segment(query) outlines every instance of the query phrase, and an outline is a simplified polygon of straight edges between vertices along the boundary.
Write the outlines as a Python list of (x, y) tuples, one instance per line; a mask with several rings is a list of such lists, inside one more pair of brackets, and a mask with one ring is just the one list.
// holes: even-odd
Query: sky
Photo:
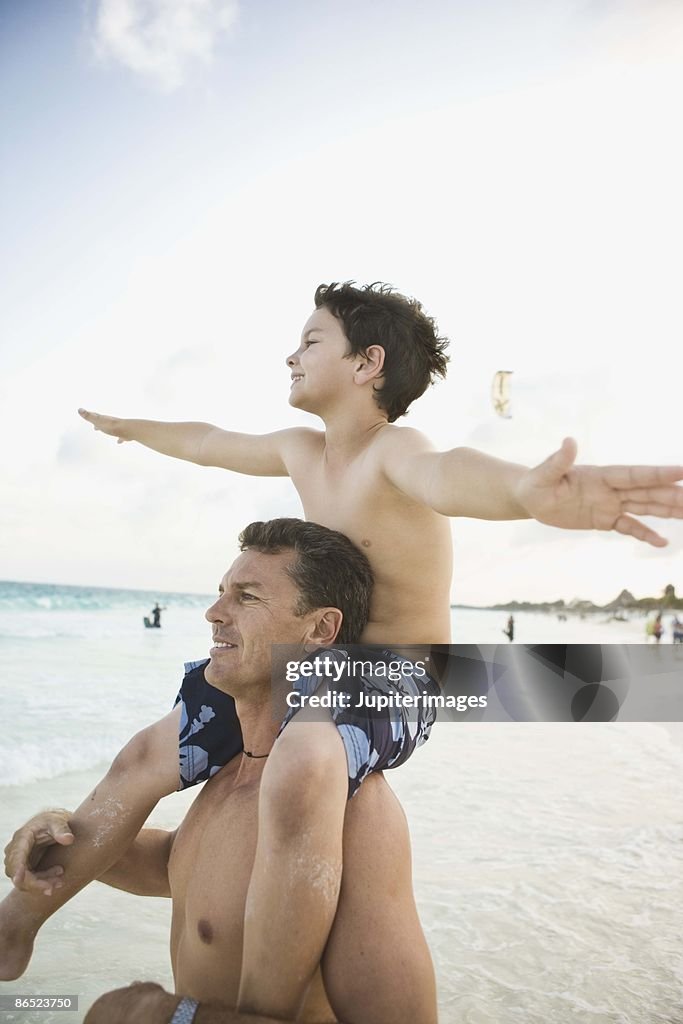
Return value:
[[(289, 407), (285, 356), (296, 347), (319, 282), (381, 280), (420, 300), (451, 341), (450, 375), (415, 403), (404, 423), (424, 431), (442, 450), (465, 445), (530, 466), (544, 460), (568, 434), (578, 439), (580, 463), (679, 463), (683, 460), (681, 404), (682, 332), (683, 139), (678, 128), (683, 87), (683, 9), (677, 0), (421, 0), (346, 1), (278, 0), (24, 0), (0, 5), (0, 187), (2, 223), (0, 349), (0, 578), (210, 593), (236, 552), (237, 532), (250, 520), (302, 513), (289, 480), (242, 477), (174, 461), (96, 433), (76, 416), (78, 406), (120, 416), (203, 421), (253, 433), (318, 421)], [(460, 603), (586, 598), (605, 603), (626, 587), (637, 596), (657, 595), (671, 582), (683, 593), (683, 521), (661, 524), (671, 544), (660, 551), (615, 534), (567, 533), (532, 522), (492, 523), (454, 520), (455, 567), (451, 599)], [(512, 419), (496, 417), (490, 398), (492, 376), (500, 369), (512, 370)]]

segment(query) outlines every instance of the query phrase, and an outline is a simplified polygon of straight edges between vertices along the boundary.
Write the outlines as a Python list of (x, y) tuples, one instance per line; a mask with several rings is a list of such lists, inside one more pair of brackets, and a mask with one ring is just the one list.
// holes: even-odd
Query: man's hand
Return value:
[[(83, 1024), (168, 1024), (180, 1001), (180, 996), (168, 994), (159, 984), (149, 982), (145, 983), (136, 982), (125, 988), (114, 990), (101, 996), (92, 1006), (85, 1017)], [(196, 1024), (284, 1024), (280, 1019), (242, 1013), (217, 1002), (206, 1003), (201, 1002), (195, 1018)]]
[(16, 888), (25, 892), (42, 892), (48, 896), (63, 884), (60, 877), (63, 873), (63, 868), (57, 865), (43, 871), (35, 870), (44, 854), (46, 847), (56, 844), (67, 846), (73, 844), (74, 838), (69, 826), (70, 812), (62, 809), (55, 809), (41, 812), (16, 831), (5, 849), (4, 867), (6, 875), (11, 878)]
[(99, 997), (89, 1010), (84, 1020), (84, 1024), (168, 1024), (180, 1000), (179, 996), (169, 994), (158, 984), (149, 982), (145, 983), (136, 982), (125, 988), (114, 990)]
[(100, 414), (79, 408), (78, 413), (83, 419), (92, 424), (95, 430), (103, 432), (111, 436), (117, 437), (117, 443), (121, 444), (132, 439), (127, 433), (127, 420)]
[(525, 472), (517, 485), (516, 498), (532, 517), (545, 524), (570, 529), (615, 530), (657, 547), (667, 546), (668, 541), (632, 516), (656, 516), (666, 518), (683, 518), (683, 489), (675, 483), (683, 479), (683, 467), (627, 466), (574, 466), (578, 446), (573, 438), (565, 438), (560, 449), (538, 466)]

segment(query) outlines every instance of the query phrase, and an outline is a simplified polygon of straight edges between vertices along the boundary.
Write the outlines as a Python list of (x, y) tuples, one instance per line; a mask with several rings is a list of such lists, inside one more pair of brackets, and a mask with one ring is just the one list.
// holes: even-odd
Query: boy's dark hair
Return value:
[(350, 282), (318, 285), (315, 294), (315, 308), (325, 307), (341, 321), (350, 344), (350, 356), (366, 352), (369, 346), (376, 344), (384, 348), (385, 356), (381, 385), (374, 385), (375, 397), (378, 405), (387, 412), (389, 423), (406, 413), (411, 403), (423, 394), (436, 377), (444, 378), (449, 357), (445, 354), (448, 338), (438, 336), (436, 322), (422, 311), (422, 304), (397, 292), (391, 286), (378, 282), (359, 288)]
[(345, 535), (317, 524), (294, 518), (280, 518), (264, 522), (252, 522), (239, 534), (240, 550), (254, 549), (260, 552), (276, 554), (285, 549), (293, 549), (298, 557), (287, 573), (300, 591), (297, 614), (304, 615), (317, 608), (328, 607), (338, 608), (344, 616), (339, 635), (336, 639), (338, 643), (358, 643), (368, 620), (374, 576), (367, 558)]

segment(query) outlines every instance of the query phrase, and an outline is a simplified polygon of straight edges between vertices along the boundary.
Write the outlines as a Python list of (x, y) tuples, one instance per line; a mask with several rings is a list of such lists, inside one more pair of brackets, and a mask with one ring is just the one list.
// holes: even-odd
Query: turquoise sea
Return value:
[[(442, 1024), (674, 1024), (683, 1004), (683, 932), (678, 909), (683, 899), (683, 744), (674, 727), (649, 724), (442, 724), (409, 764), (387, 777), (406, 808), (413, 840), (415, 885), (420, 911), (437, 969)], [(36, 810), (51, 805), (74, 807), (104, 772), (115, 753), (136, 730), (161, 716), (173, 704), (185, 660), (206, 656), (210, 630), (202, 616), (211, 596), (0, 582), (0, 650), (3, 668), (3, 755), (0, 759), (0, 841)], [(97, 994), (135, 979), (150, 978), (172, 985), (168, 954), (169, 902), (128, 896), (95, 883), (48, 923), (40, 936), (30, 968), (22, 981), (0, 984), (0, 993), (79, 994), (78, 1013), (2, 1013), (1, 1021), (79, 1022)], [(608, 623), (603, 615), (560, 622), (552, 615), (516, 613), (516, 640), (522, 643), (621, 643), (643, 641), (644, 619)], [(507, 612), (453, 609), (454, 639), (460, 643), (501, 644)], [(169, 796), (152, 815), (159, 827), (175, 827), (195, 793)], [(144, 630), (142, 620), (157, 600), (164, 608), (162, 630)], [(10, 884), (1, 880), (0, 896)]]

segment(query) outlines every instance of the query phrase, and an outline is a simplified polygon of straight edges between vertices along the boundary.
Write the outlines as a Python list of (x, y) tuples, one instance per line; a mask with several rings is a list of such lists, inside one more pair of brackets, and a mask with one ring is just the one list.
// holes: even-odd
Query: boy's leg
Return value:
[[(348, 792), (348, 769), (345, 748), (333, 721), (308, 720), (305, 710), (297, 715), (275, 742), (263, 775), (259, 797), (259, 828), (256, 855), (246, 903), (242, 968), (238, 1009), (293, 1020), (320, 959), (335, 916), (342, 872), (342, 832)], [(311, 717), (320, 718), (319, 711)]]
[[(263, 777), (259, 801), (259, 832), (256, 856), (246, 904), (242, 970), (238, 1009), (279, 1017), (295, 1016), (312, 974), (321, 958), (336, 911), (341, 879), (342, 856), (341, 845), (347, 797), (355, 793), (369, 772), (399, 766), (428, 738), (435, 715), (433, 709), (373, 710), (362, 716), (337, 706), (331, 715), (335, 721), (319, 721), (320, 710), (297, 712), (276, 741)], [(425, 693), (440, 694), (440, 687), (430, 676), (402, 675), (394, 688), (410, 698)], [(387, 672), (372, 672), (367, 676), (353, 676), (355, 687), (367, 693), (385, 693)], [(368, 651), (374, 665), (398, 660), (390, 651)], [(338, 661), (348, 657), (340, 651), (332, 650)]]
[(65, 871), (54, 884), (50, 896), (43, 891), (12, 891), (0, 904), (0, 980), (13, 980), (21, 975), (29, 963), (36, 934), (43, 922), (87, 884), (101, 875), (118, 860), (136, 836), (152, 809), (161, 798), (177, 789), (179, 779), (178, 756), (178, 732), (181, 710), (178, 705), (166, 717), (135, 735), (117, 756), (107, 774), (68, 821), (75, 840), (72, 847), (55, 845), (47, 849), (40, 863), (41, 871), (59, 863)]

